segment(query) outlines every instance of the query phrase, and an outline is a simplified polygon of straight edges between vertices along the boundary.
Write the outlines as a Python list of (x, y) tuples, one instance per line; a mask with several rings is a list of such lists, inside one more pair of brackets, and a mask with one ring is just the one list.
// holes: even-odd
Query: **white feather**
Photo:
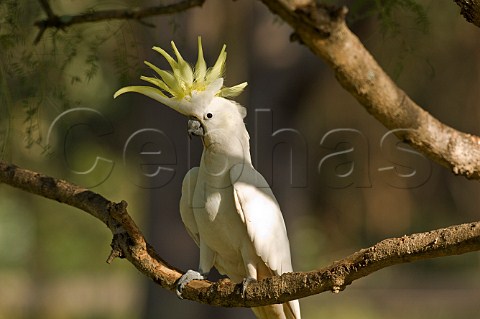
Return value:
[(250, 165), (237, 164), (231, 168), (230, 173), (231, 180), (234, 190), (235, 205), (238, 212), (245, 224), (250, 241), (253, 243), (255, 250), (258, 255), (276, 275), (292, 271), (289, 243), (285, 226), (281, 211), (277, 201), (265, 179)]
[[(195, 115), (201, 122), (206, 134), (202, 137), (204, 146), (200, 167), (190, 170), (184, 180), (182, 188), (182, 197), (180, 206), (182, 219), (190, 235), (200, 248), (199, 272), (207, 273), (212, 266), (235, 282), (240, 282), (245, 278), (260, 279), (292, 271), (289, 242), (285, 225), (279, 205), (268, 184), (261, 174), (254, 169), (250, 160), (248, 133), (243, 122), (244, 109), (236, 103), (216, 96), (209, 104), (197, 109)], [(299, 301), (295, 300), (284, 304), (252, 308), (257, 317), (263, 319), (300, 319)], [(211, 117), (200, 117), (211, 112)]]

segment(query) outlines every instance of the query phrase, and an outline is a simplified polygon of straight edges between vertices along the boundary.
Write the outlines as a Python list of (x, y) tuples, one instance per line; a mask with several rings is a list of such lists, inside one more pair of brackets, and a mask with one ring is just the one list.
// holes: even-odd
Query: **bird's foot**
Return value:
[(192, 270), (188, 270), (186, 273), (181, 276), (177, 282), (176, 291), (177, 296), (181, 299), (183, 299), (182, 295), (184, 287), (191, 281), (194, 280), (201, 280), (205, 279), (205, 276), (200, 273), (200, 272)]
[(241, 291), (242, 297), (243, 298), (245, 298), (246, 294), (246, 290), (249, 284), (255, 282), (257, 282), (257, 280), (253, 278), (244, 278), (242, 281)]

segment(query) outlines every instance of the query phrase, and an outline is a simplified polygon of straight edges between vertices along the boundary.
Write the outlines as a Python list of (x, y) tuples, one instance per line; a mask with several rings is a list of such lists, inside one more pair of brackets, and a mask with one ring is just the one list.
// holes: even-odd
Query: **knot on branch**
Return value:
[(122, 249), (119, 239), (120, 236), (124, 236), (121, 234), (114, 234), (112, 241), (110, 245), (112, 249), (106, 261), (109, 265), (115, 258), (125, 258), (125, 255)]
[(126, 213), (126, 209), (128, 205), (128, 203), (124, 200), (120, 201), (122, 202), (117, 203), (113, 203), (112, 208), (117, 212), (120, 214), (124, 214)]
[(120, 203), (108, 202), (107, 207), (107, 211), (108, 215), (112, 217), (107, 223), (107, 225), (114, 235), (122, 233), (126, 231), (123, 225), (124, 223), (123, 221), (128, 214), (127, 209), (128, 204), (123, 199)]

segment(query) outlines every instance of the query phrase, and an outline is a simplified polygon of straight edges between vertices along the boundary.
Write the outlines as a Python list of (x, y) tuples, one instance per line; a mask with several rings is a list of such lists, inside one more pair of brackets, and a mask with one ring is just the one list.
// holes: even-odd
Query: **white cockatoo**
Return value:
[[(227, 98), (239, 95), (248, 83), (244, 83), (231, 87), (223, 87), (223, 76), (226, 58), (225, 45), (222, 49), (216, 62), (213, 67), (207, 68), (203, 55), (200, 37), (198, 43), (198, 59), (194, 69), (183, 59), (172, 40), (172, 44), (176, 60), (160, 47), (152, 47), (168, 61), (173, 72), (162, 70), (150, 63), (144, 62), (157, 73), (156, 77), (140, 77), (155, 86), (131, 86), (122, 88), (115, 93), (114, 98), (126, 92), (135, 92), (143, 94), (160, 102), (188, 117), (188, 134), (200, 137), (203, 143), (203, 151), (200, 166), (190, 169), (183, 180), (180, 210), (182, 220), (188, 232), (200, 249), (199, 271), (190, 270), (180, 278), (177, 291), (180, 297), (183, 287), (190, 281), (196, 279), (204, 279), (214, 265), (221, 274), (227, 275), (234, 282), (247, 284), (252, 280), (258, 280), (292, 271), (289, 242), (285, 225), (279, 205), (269, 186), (263, 177), (252, 165), (249, 147), (249, 137), (243, 119), (246, 115), (246, 109), (237, 103)], [(286, 303), (252, 308), (257, 318), (268, 319), (278, 318), (301, 319), (298, 299)]]

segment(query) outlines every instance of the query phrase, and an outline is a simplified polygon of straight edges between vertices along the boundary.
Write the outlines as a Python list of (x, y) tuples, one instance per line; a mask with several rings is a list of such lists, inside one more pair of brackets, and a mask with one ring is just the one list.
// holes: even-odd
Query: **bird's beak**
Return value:
[(204, 129), (200, 121), (196, 118), (190, 118), (188, 121), (188, 134), (191, 138), (192, 135), (197, 136), (204, 136), (205, 132), (204, 133)]

